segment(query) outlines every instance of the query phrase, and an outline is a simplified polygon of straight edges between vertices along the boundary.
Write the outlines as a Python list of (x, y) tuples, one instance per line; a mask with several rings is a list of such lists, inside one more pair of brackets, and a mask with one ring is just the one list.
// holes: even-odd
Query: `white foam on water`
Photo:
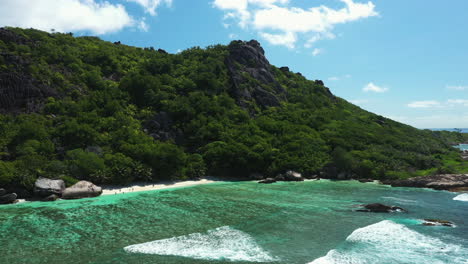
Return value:
[(438, 264), (466, 264), (468, 257), (468, 250), (458, 245), (448, 244), (436, 238), (424, 235), (410, 229), (403, 225), (387, 220), (355, 230), (346, 240), (342, 247), (329, 251), (326, 256), (317, 259), (309, 264), (388, 264), (396, 263), (415, 264), (425, 263)]
[(242, 261), (257, 262), (268, 262), (276, 260), (258, 245), (251, 236), (244, 232), (232, 228), (228, 226), (224, 226), (216, 229), (210, 230), (205, 233), (197, 233), (139, 244), (128, 246), (123, 249), (131, 253), (137, 253), (163, 255), (179, 256), (197, 259), (216, 260)]
[(468, 193), (464, 193), (462, 194), (461, 194), (453, 198), (453, 200), (462, 201), (468, 202)]

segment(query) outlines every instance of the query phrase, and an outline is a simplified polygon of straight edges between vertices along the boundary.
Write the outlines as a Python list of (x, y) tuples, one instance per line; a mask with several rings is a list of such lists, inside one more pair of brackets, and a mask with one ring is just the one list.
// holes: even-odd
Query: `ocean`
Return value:
[[(379, 264), (468, 264), (468, 195), (424, 189), (397, 188), (371, 183), (361, 183), (353, 181), (337, 182), (321, 180), (301, 182), (284, 182), (266, 185), (249, 182), (226, 182), (175, 189), (105, 196), (89, 199), (45, 203), (35, 202), (0, 206), (0, 263), (16, 264), (35, 263), (94, 263), (98, 264), (189, 263), (263, 263), (362, 264), (366, 263)], [(409, 212), (387, 214), (356, 212), (357, 205), (377, 202), (406, 208)], [(453, 221), (456, 227), (422, 226), (422, 219), (434, 218)]]
[(429, 130), (438, 131), (448, 131), (453, 132), (468, 133), (468, 128), (439, 128), (435, 129), (431, 129)]

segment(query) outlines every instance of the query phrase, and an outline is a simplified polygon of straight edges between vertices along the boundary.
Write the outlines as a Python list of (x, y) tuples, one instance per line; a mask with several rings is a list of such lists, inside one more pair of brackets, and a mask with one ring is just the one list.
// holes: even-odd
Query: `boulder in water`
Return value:
[(455, 225), (454, 223), (446, 220), (434, 219), (424, 219), (425, 223), (424, 221), (423, 225), (428, 226), (439, 226), (454, 227)]
[(42, 199), (41, 201), (45, 202), (56, 201), (59, 197), (59, 196), (55, 194), (52, 194)]
[(64, 199), (79, 199), (83, 198), (96, 197), (102, 194), (102, 188), (93, 184), (93, 183), (86, 181), (79, 181), (79, 182), (70, 187), (65, 189), (62, 195), (63, 200)]
[(7, 194), (0, 196), (0, 204), (6, 204), (15, 203), (17, 200), (17, 195), (14, 193), (9, 193), (11, 194)]
[(287, 181), (304, 181), (304, 179), (300, 173), (293, 171), (287, 171), (284, 175), (284, 180)]
[(34, 188), (34, 194), (41, 197), (45, 197), (49, 196), (53, 194), (60, 196), (63, 192), (65, 189), (65, 184), (63, 180), (54, 180), (46, 178), (41, 177), (36, 180)]
[(258, 182), (259, 183), (264, 184), (268, 184), (275, 183), (276, 181), (276, 179), (272, 178), (267, 178)]
[(382, 213), (399, 212), (403, 211), (406, 212), (406, 210), (400, 207), (394, 206), (389, 206), (382, 204), (378, 203), (375, 203), (371, 204), (363, 205), (363, 209), (358, 210), (356, 211), (363, 212), (369, 212)]

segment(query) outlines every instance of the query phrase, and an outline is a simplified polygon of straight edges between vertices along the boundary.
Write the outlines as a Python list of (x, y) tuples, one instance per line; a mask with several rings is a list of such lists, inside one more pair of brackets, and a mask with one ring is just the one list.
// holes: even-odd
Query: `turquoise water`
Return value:
[[(179, 189), (106, 196), (93, 199), (47, 203), (26, 203), (0, 207), (0, 263), (97, 263), (102, 264), (131, 263), (256, 263), (334, 263), (341, 264), (380, 263), (384, 264), (407, 263), (468, 264), (468, 196), (453, 193), (420, 189), (396, 188), (368, 183), (348, 182), (334, 182), (321, 180), (314, 182), (282, 183), (263, 185), (252, 182), (220, 183)], [(407, 208), (409, 213), (378, 214), (355, 212), (357, 204), (378, 202)], [(456, 228), (423, 226), (420, 220), (425, 218), (435, 218), (454, 221)]]
[(468, 150), (468, 144), (461, 144), (457, 146), (456, 147), (463, 151), (464, 150)]

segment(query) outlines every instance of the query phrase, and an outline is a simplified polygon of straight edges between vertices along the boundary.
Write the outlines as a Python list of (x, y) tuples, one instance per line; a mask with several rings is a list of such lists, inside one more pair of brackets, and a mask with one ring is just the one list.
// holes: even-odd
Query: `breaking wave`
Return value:
[(462, 194), (461, 194), (453, 198), (453, 200), (462, 201), (468, 202), (468, 193), (464, 193)]
[(467, 264), (466, 259), (468, 259), (468, 250), (458, 245), (444, 243), (439, 239), (424, 235), (410, 229), (403, 225), (387, 220), (358, 229), (353, 232), (339, 248), (329, 251), (326, 256), (317, 259), (309, 264), (392, 264), (396, 263), (415, 264), (423, 263), (440, 264)]
[(197, 259), (214, 260), (244, 261), (255, 262), (268, 262), (276, 260), (259, 246), (249, 234), (240, 231), (227, 226), (217, 228), (204, 233), (197, 233), (139, 244), (128, 246), (123, 249), (131, 253), (137, 253), (163, 255), (179, 256)]

